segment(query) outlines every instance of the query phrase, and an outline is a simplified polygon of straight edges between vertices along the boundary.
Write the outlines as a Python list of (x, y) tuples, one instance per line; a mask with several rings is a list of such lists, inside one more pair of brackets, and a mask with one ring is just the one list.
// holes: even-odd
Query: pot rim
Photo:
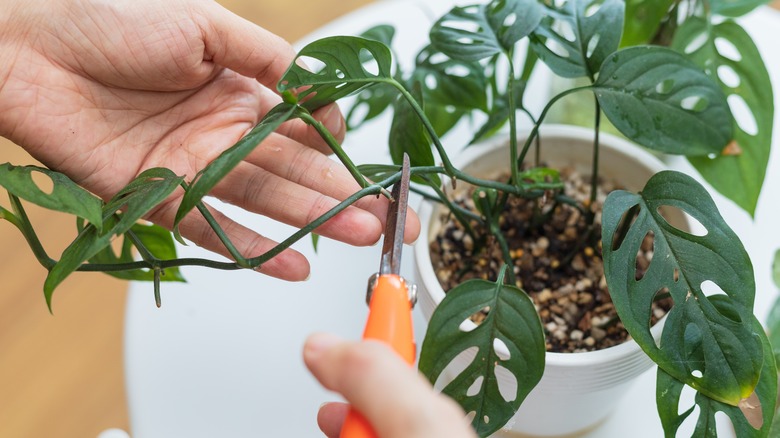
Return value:
[[(441, 302), (445, 294), (434, 272), (430, 261), (429, 236), (434, 209), (434, 204), (423, 199), (417, 211), (422, 226), (419, 237), (413, 248), (418, 272), (436, 306)], [(640, 352), (642, 348), (630, 337), (623, 343), (598, 350), (583, 352), (546, 352), (546, 366), (569, 367), (615, 362), (630, 357)], [(599, 137), (601, 150), (608, 149), (612, 152), (634, 158), (638, 165), (646, 168), (652, 175), (667, 168), (656, 156), (630, 142), (611, 134), (600, 132)], [(582, 141), (592, 142), (593, 134), (592, 129), (569, 125), (543, 124), (538, 131), (542, 140), (552, 138), (564, 138)], [(483, 143), (471, 146), (462, 153), (455, 164), (459, 166), (472, 162), (479, 157), (496, 149), (505, 147), (509, 135), (499, 135)], [(650, 329), (654, 339), (660, 339), (666, 315)], [(528, 132), (522, 132), (518, 137), (523, 138)]]

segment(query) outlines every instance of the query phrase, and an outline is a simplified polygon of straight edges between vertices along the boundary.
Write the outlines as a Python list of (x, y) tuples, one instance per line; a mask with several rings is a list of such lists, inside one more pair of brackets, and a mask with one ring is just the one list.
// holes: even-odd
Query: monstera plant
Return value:
[[(307, 45), (298, 54), (310, 67), (293, 62), (277, 87), (284, 101), (268, 113), (255, 128), (196, 175), (179, 176), (166, 169), (149, 169), (106, 203), (56, 172), (41, 167), (2, 165), (0, 183), (9, 193), (9, 207), (0, 207), (0, 216), (21, 230), (38, 260), (48, 271), (43, 290), (49, 306), (56, 286), (73, 271), (100, 271), (126, 279), (151, 280), (159, 306), (161, 281), (181, 280), (178, 266), (194, 265), (218, 269), (255, 269), (364, 196), (390, 196), (386, 188), (400, 179), (399, 161), (405, 152), (411, 157), (414, 192), (445, 206), (475, 243), (475, 253), (493, 246), (505, 265), (486, 280), (471, 280), (454, 287), (434, 313), (420, 356), (420, 370), (434, 381), (452, 358), (468, 347), (478, 346), (481, 357), (443, 389), (475, 415), (473, 425), (482, 437), (501, 429), (539, 380), (544, 368), (544, 332), (532, 301), (516, 282), (516, 253), (506, 244), (504, 211), (515, 199), (532, 199), (540, 205), (572, 205), (582, 213), (587, 231), (586, 244), (601, 249), (608, 289), (622, 324), (658, 367), (658, 409), (666, 434), (672, 437), (694, 406), (678, 415), (679, 395), (686, 384), (695, 390), (699, 416), (694, 436), (716, 436), (714, 413), (726, 412), (741, 437), (766, 436), (773, 418), (777, 386), (774, 355), (766, 335), (753, 314), (755, 287), (751, 262), (742, 244), (724, 221), (710, 195), (693, 177), (674, 171), (658, 172), (639, 193), (617, 190), (609, 194), (599, 215), (593, 208), (599, 176), (599, 131), (602, 113), (625, 137), (656, 152), (685, 155), (711, 185), (752, 214), (766, 167), (773, 116), (771, 83), (758, 51), (748, 35), (731, 17), (746, 13), (764, 1), (578, 0), (547, 2), (532, 0), (496, 0), (452, 9), (432, 25), (429, 44), (421, 49), (410, 72), (402, 70), (392, 57), (393, 28), (379, 25), (360, 36), (327, 37)], [(263, 255), (249, 259), (240, 254), (201, 201), (212, 188), (282, 123), (297, 117), (314, 126), (362, 188)], [(590, 94), (595, 108), (591, 198), (581, 203), (568, 198), (558, 170), (527, 159), (530, 148), (545, 149), (538, 130), (550, 109), (566, 95)], [(352, 96), (348, 125), (358, 127), (389, 109), (394, 113), (387, 140), (393, 163), (355, 164), (330, 133), (310, 115), (317, 107)], [(173, 241), (179, 234), (137, 222), (180, 186), (185, 190), (175, 224), (188, 214), (203, 214), (235, 262), (177, 258)], [(510, 143), (504, 178), (495, 181), (467, 173), (454, 165), (443, 142), (448, 132), (461, 122), (473, 124), (470, 145), (508, 128)], [(77, 216), (77, 236), (56, 261), (47, 254), (26, 214), (23, 201)], [(557, 76), (585, 79), (585, 85), (554, 95), (536, 115), (523, 100), (531, 75), (541, 61)], [(660, 343), (649, 332), (652, 302), (660, 295), (672, 297)], [(679, 208), (695, 219), (707, 231), (695, 234), (673, 227), (665, 218), (661, 207)], [(500, 365), (517, 376), (516, 394), (507, 402), (491, 379)], [(636, 253), (647, 235), (652, 236), (654, 256), (640, 281), (636, 276)], [(464, 182), (474, 186), (473, 210), (452, 199), (448, 187)], [(489, 307), (478, 328), (462, 332), (455, 323)], [(50, 194), (39, 190), (32, 179), (33, 172), (46, 173), (55, 185)], [(518, 117), (527, 117), (532, 126), (525, 142), (517, 144)], [(731, 101), (743, 102), (752, 124), (732, 115)], [(510, 358), (500, 357), (492, 347), (497, 338), (510, 349)], [(760, 410), (760, 421), (749, 422), (741, 409)], [(469, 389), (479, 375), (488, 382), (475, 394)], [(709, 296), (703, 292), (713, 282), (723, 293)], [(541, 207), (532, 221), (536, 227), (546, 219)], [(113, 239), (123, 239), (119, 255), (111, 245)]]

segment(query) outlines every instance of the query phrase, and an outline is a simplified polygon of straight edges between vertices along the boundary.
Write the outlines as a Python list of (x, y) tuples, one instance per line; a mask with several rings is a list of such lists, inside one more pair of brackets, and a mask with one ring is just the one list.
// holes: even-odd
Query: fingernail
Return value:
[(309, 359), (315, 358), (342, 342), (341, 338), (328, 333), (317, 333), (310, 336), (306, 341), (304, 347), (304, 355)]

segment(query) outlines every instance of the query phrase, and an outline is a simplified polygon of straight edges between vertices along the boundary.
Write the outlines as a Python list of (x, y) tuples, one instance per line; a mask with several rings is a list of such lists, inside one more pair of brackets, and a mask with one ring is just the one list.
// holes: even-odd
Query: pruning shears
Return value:
[[(369, 314), (362, 338), (382, 341), (388, 344), (411, 366), (415, 362), (416, 346), (414, 342), (411, 311), (416, 301), (416, 286), (408, 283), (399, 275), (406, 217), (410, 179), (410, 167), (408, 155), (404, 154), (401, 178), (393, 187), (391, 194), (392, 200), (388, 211), (379, 272), (372, 275), (369, 279), (366, 299), (369, 306)], [(358, 410), (351, 409), (348, 414), (342, 427), (340, 438), (376, 438), (377, 436), (372, 427)]]

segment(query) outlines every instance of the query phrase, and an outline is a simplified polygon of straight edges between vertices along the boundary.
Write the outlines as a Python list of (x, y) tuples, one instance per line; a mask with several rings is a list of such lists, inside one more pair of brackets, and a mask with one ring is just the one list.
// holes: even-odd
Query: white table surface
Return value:
[[(367, 311), (364, 298), (367, 277), (378, 268), (380, 247), (355, 248), (325, 239), (320, 241), (318, 254), (314, 253), (308, 238), (294, 247), (308, 256), (312, 263), (311, 279), (301, 283), (287, 283), (252, 272), (227, 272), (198, 268), (184, 269), (187, 284), (162, 284), (163, 308), (155, 308), (151, 283), (131, 284), (126, 315), (125, 362), (131, 429), (134, 438), (291, 437), (322, 437), (316, 425), (316, 413), (321, 403), (339, 397), (322, 389), (304, 368), (300, 354), (305, 336), (316, 331), (329, 331), (348, 338), (359, 338)], [(754, 263), (758, 292), (755, 311), (762, 319), (778, 292), (771, 282), (770, 263), (775, 250), (780, 247), (778, 192), (780, 188), (780, 161), (776, 129), (773, 152), (755, 220), (715, 194), (725, 218), (743, 240)], [(359, 33), (376, 23), (394, 24), (401, 63), (408, 64), (423, 41), (431, 20), (453, 6), (453, 0), (428, 0), (423, 7), (411, 0), (390, 0), (374, 4), (341, 18), (308, 36), (305, 41), (329, 35)], [(585, 436), (602, 438), (630, 436), (638, 438), (663, 436), (654, 401), (654, 370), (641, 376), (613, 416), (598, 429)], [(780, 22), (780, 13), (764, 8), (742, 20), (762, 52), (776, 87), (780, 87), (780, 53), (776, 49), (773, 34)], [(388, 155), (382, 147), (389, 120), (387, 116), (349, 136), (344, 146), (357, 162), (376, 162)], [(281, 239), (292, 233), (292, 229), (230, 206), (223, 207), (231, 216), (269, 236)], [(214, 257), (195, 246), (180, 247), (180, 257)], [(420, 344), (426, 323), (417, 309), (415, 313), (416, 333)], [(411, 251), (406, 250), (401, 273), (412, 276)], [(545, 76), (538, 74), (536, 90), (544, 90)], [(686, 169), (687, 164), (677, 161), (671, 166)]]

